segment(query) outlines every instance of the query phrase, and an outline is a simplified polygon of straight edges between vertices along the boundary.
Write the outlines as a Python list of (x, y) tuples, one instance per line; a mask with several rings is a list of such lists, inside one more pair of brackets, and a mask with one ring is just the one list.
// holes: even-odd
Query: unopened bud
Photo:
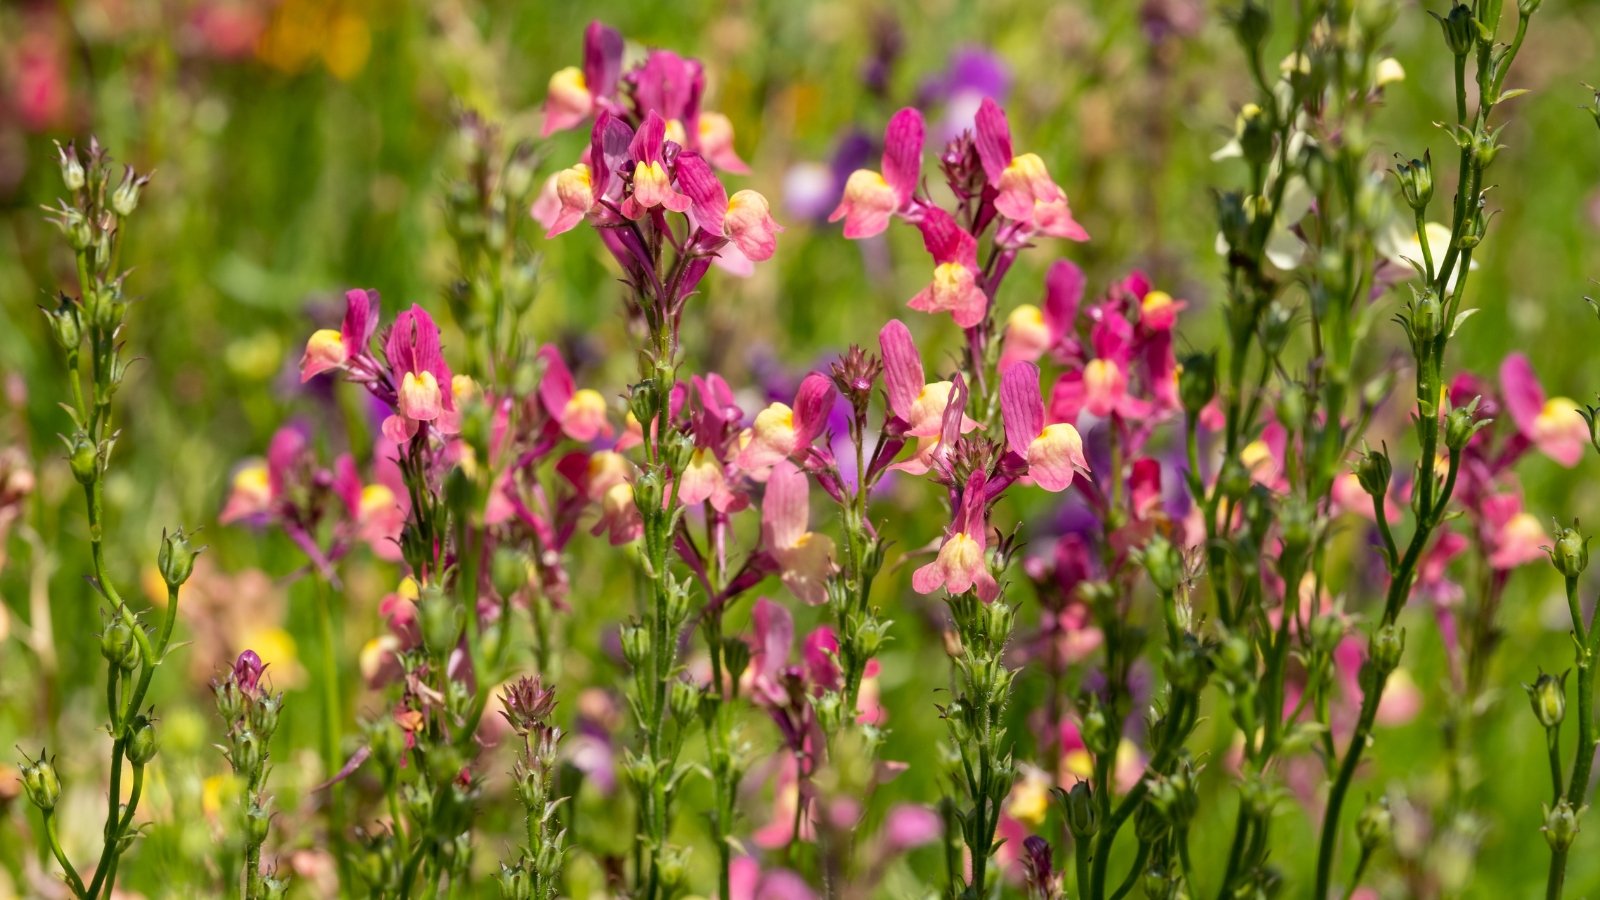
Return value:
[(1408, 205), (1415, 211), (1422, 211), (1430, 204), (1434, 191), (1434, 186), (1431, 162), (1431, 151), (1425, 151), (1423, 158), (1397, 163), (1395, 173), (1400, 185), (1402, 195)]
[(1182, 360), (1178, 383), (1180, 400), (1187, 415), (1192, 418), (1198, 416), (1214, 397), (1216, 389), (1216, 358), (1213, 354), (1195, 353), (1185, 356)]
[(1524, 686), (1529, 696), (1531, 706), (1535, 716), (1546, 729), (1558, 728), (1564, 718), (1566, 698), (1565, 691), (1565, 673), (1559, 677), (1542, 672), (1533, 684)]
[(1588, 538), (1575, 528), (1560, 528), (1554, 544), (1548, 551), (1553, 563), (1559, 572), (1567, 578), (1574, 579), (1580, 576), (1587, 567), (1589, 557), (1588, 548)]
[(125, 672), (130, 671), (138, 665), (139, 649), (132, 628), (119, 618), (111, 621), (101, 635), (101, 649), (103, 657), (111, 664)]
[(1560, 851), (1570, 848), (1581, 828), (1581, 817), (1587, 810), (1587, 806), (1576, 809), (1564, 798), (1557, 801), (1553, 808), (1547, 807), (1545, 813), (1545, 821), (1541, 830), (1552, 849)]
[(57, 142), (59, 162), (64, 185), (69, 192), (76, 192), (82, 189), (86, 183), (86, 172), (73, 142), (69, 142), (64, 148)]
[(188, 580), (193, 571), (195, 559), (204, 548), (194, 548), (189, 541), (186, 533), (181, 527), (171, 533), (164, 533), (158, 556), (158, 567), (169, 589), (176, 590)]
[(1380, 800), (1368, 805), (1362, 812), (1357, 821), (1357, 836), (1363, 851), (1370, 854), (1389, 841), (1393, 830), (1393, 817), (1386, 800)]
[(131, 726), (127, 742), (126, 754), (130, 763), (135, 766), (145, 766), (157, 754), (158, 742), (152, 721), (146, 716), (141, 714), (136, 716)]
[(1363, 490), (1371, 496), (1381, 498), (1387, 496), (1392, 472), (1392, 466), (1385, 449), (1377, 451), (1367, 449), (1358, 461), (1354, 470), (1358, 481)]
[(1479, 29), (1470, 6), (1458, 1), (1444, 17), (1430, 12), (1441, 24), (1446, 44), (1452, 54), (1458, 57), (1466, 56), (1476, 45)]
[(1087, 781), (1079, 780), (1065, 795), (1066, 816), (1069, 829), (1075, 840), (1082, 840), (1093, 836), (1099, 831), (1099, 808), (1094, 799), (1092, 789)]
[(1405, 641), (1405, 631), (1393, 625), (1385, 625), (1372, 635), (1369, 650), (1369, 659), (1373, 666), (1386, 677), (1398, 667), (1404, 651)]
[(85, 432), (79, 431), (70, 442), (69, 464), (75, 478), (81, 484), (88, 485), (95, 481), (99, 473), (99, 455), (97, 447)]
[(21, 768), (23, 786), (31, 802), (44, 812), (51, 812), (55, 807), (61, 795), (61, 785), (52, 761), (42, 753), (37, 761), (25, 761)]

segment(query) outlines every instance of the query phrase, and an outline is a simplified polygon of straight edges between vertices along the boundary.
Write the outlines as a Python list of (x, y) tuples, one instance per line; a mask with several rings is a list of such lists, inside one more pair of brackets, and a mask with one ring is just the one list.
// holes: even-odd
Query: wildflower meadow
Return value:
[(1584, 0), (1051, 0), (554, 4), (453, 0), (11, 0), (0, 17), (0, 898), (958, 898), (1577, 898), (1600, 895), (1600, 825), (1594, 825), (1600, 566), (1589, 567), (1600, 487), (1600, 106), (1600, 3)]

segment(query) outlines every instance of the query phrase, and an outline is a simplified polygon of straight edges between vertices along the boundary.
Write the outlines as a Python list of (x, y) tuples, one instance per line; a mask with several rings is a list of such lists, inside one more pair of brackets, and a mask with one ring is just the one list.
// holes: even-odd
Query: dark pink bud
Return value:
[(253, 694), (257, 691), (260, 679), (266, 667), (256, 653), (252, 650), (247, 649), (239, 655), (232, 669), (232, 677), (242, 693)]

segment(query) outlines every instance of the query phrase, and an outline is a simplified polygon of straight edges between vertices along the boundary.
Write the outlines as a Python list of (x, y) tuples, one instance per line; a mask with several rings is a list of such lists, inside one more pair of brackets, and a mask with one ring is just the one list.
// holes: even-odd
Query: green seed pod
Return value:
[(62, 791), (59, 778), (51, 760), (42, 753), (36, 762), (25, 762), (21, 767), (23, 786), (31, 802), (45, 813), (54, 810)]
[(145, 766), (155, 757), (159, 747), (157, 736), (151, 721), (147, 716), (141, 714), (136, 716), (130, 728), (126, 752), (129, 762), (136, 766)]
[(1531, 706), (1535, 716), (1546, 729), (1553, 729), (1559, 727), (1564, 717), (1566, 700), (1565, 689), (1565, 673), (1559, 677), (1542, 672), (1533, 684), (1524, 686), (1529, 696)]

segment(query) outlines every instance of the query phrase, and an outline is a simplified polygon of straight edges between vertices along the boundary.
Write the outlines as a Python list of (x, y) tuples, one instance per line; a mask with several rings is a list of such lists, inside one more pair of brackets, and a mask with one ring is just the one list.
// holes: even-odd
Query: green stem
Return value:
[(68, 881), (74, 892), (75, 896), (82, 897), (87, 896), (82, 880), (62, 848), (57, 832), (53, 810), (43, 811), (44, 828), (50, 849), (64, 872)]
[[(312, 574), (315, 590), (313, 599), (319, 626), (321, 665), (320, 681), (323, 695), (323, 753), (326, 778), (333, 779), (344, 765), (340, 757), (342, 712), (336, 635), (331, 606), (333, 601), (328, 586), (320, 576)], [(328, 788), (327, 803), (329, 838), (339, 871), (340, 885), (346, 887), (351, 885), (348, 855), (343, 852), (344, 838), (342, 796), (342, 783), (333, 783)]]

